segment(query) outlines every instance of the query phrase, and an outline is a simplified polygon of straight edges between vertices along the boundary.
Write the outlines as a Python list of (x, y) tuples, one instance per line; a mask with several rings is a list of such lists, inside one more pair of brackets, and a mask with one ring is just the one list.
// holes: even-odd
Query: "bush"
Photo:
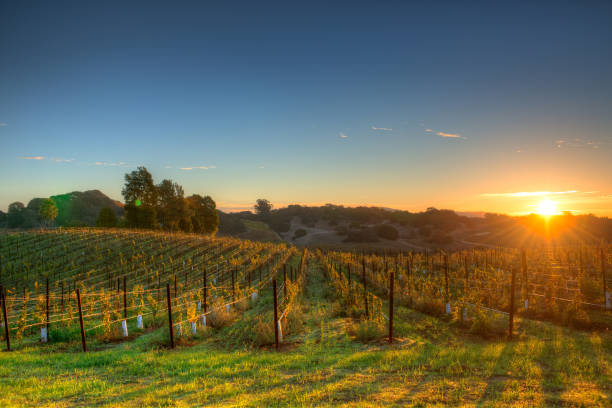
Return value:
[(308, 233), (303, 229), (297, 229), (294, 234), (293, 239), (294, 240), (302, 237), (306, 235)]
[(352, 230), (348, 232), (347, 237), (343, 242), (347, 242), (366, 243), (377, 242), (379, 241), (374, 231), (370, 229), (364, 230)]
[(387, 224), (383, 224), (376, 227), (376, 233), (378, 237), (389, 240), (397, 240), (399, 234), (397, 230), (397, 229), (392, 226)]
[(363, 342), (367, 342), (381, 338), (384, 334), (385, 328), (384, 322), (379, 320), (361, 320), (360, 322), (350, 327), (350, 334), (354, 335), (357, 340)]
[(208, 315), (207, 320), (207, 324), (214, 328), (222, 328), (230, 325), (233, 321), (235, 316), (234, 317), (233, 309), (234, 305), (231, 306), (230, 311), (227, 311), (226, 307), (222, 302), (218, 302), (213, 304), (212, 311)]

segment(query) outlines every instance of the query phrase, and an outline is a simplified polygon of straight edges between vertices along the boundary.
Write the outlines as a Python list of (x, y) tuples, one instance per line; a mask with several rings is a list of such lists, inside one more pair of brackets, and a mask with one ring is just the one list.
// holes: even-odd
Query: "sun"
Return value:
[(543, 200), (538, 204), (538, 208), (537, 213), (541, 215), (547, 216), (556, 215), (557, 213), (557, 203), (547, 198), (547, 199)]

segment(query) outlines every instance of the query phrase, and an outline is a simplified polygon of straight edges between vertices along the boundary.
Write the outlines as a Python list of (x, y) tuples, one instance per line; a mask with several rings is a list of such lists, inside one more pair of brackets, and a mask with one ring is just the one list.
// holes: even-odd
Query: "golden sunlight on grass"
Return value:
[(557, 207), (557, 202), (551, 200), (547, 198), (546, 199), (541, 201), (538, 205), (537, 213), (541, 215), (546, 216), (556, 215), (558, 214)]

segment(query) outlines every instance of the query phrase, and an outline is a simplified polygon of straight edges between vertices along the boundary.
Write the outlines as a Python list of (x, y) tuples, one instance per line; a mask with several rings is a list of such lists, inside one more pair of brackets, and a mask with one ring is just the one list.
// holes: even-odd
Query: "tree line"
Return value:
[(125, 182), (122, 192), (125, 204), (125, 225), (130, 228), (159, 229), (174, 231), (214, 234), (218, 230), (219, 220), (215, 201), (209, 196), (203, 196), (196, 194), (186, 197), (185, 196), (183, 187), (169, 179), (162, 180), (159, 184), (155, 184), (152, 176), (145, 167), (141, 166), (135, 170), (125, 175)]

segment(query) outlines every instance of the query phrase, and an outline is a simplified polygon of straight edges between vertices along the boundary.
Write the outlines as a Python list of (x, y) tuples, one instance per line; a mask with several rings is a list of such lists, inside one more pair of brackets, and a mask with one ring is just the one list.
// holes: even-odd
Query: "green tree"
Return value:
[(10, 204), (8, 208), (7, 221), (8, 228), (18, 228), (22, 226), (24, 222), (24, 217), (25, 205), (20, 202), (15, 202)]
[(261, 216), (265, 216), (269, 215), (273, 207), (269, 200), (265, 199), (257, 199), (254, 208), (256, 213)]
[(172, 230), (179, 229), (186, 232), (191, 232), (191, 225), (188, 205), (184, 197), (184, 191), (181, 185), (166, 179), (156, 186), (157, 190), (157, 218), (163, 229)]
[(8, 215), (2, 211), (0, 211), (0, 228), (3, 228), (7, 226), (7, 223)]
[(214, 234), (217, 232), (219, 224), (219, 216), (216, 207), (215, 201), (209, 196), (202, 197), (202, 196), (195, 194), (186, 199), (187, 202), (191, 211), (191, 224), (193, 228), (193, 232), (199, 233)]
[(135, 170), (125, 175), (125, 184), (122, 193), (125, 201), (126, 223), (128, 227), (145, 228), (155, 228), (157, 225), (156, 213), (157, 201), (157, 189), (153, 181), (152, 176), (145, 167), (141, 166)]
[(115, 213), (110, 207), (105, 207), (100, 210), (96, 223), (97, 228), (98, 227), (113, 228), (117, 226), (118, 220)]
[(48, 198), (43, 200), (40, 204), (39, 208), (38, 213), (44, 225), (48, 227), (52, 225), (54, 221), (58, 214), (58, 210), (55, 203), (52, 199)]

